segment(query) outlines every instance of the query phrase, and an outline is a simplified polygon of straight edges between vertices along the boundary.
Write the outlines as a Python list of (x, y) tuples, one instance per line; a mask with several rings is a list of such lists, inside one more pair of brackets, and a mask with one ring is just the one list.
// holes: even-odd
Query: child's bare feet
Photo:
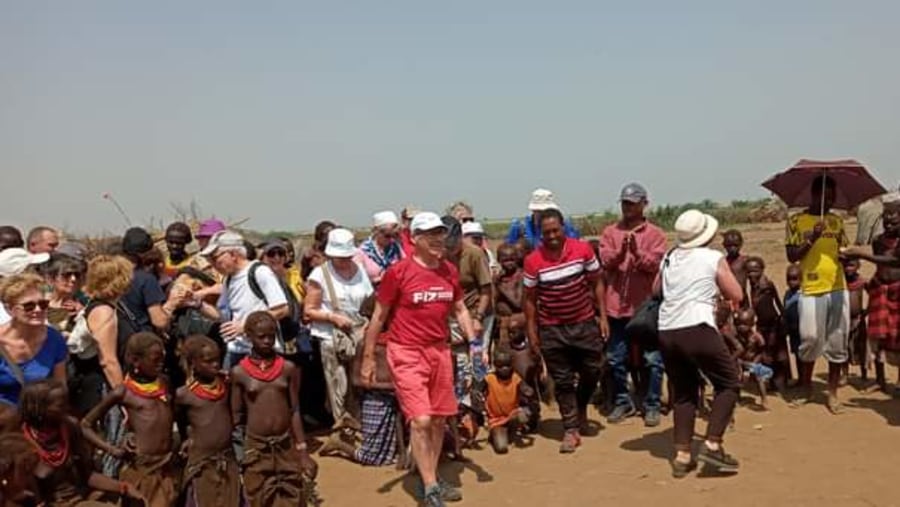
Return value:
[(836, 394), (830, 393), (829, 392), (827, 400), (827, 407), (830, 412), (834, 415), (839, 415), (844, 413), (844, 406)]

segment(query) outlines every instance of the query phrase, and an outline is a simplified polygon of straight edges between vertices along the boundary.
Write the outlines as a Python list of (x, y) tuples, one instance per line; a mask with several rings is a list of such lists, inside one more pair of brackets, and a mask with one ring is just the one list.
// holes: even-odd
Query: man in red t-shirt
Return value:
[(542, 244), (524, 259), (524, 282), (526, 290), (525, 310), (528, 339), (533, 350), (542, 354), (549, 373), (554, 382), (565, 433), (560, 449), (560, 453), (571, 453), (580, 445), (582, 428), (587, 425), (587, 405), (598, 382), (603, 361), (603, 341), (609, 334), (604, 299), (604, 287), (599, 263), (590, 245), (580, 240), (566, 237), (563, 216), (558, 210), (546, 210), (541, 217)]
[(443, 258), (447, 228), (435, 213), (423, 212), (414, 216), (410, 228), (415, 249), (412, 255), (389, 267), (378, 288), (376, 305), (371, 322), (367, 329), (361, 374), (364, 384), (371, 385), (374, 381), (374, 361), (375, 345), (389, 314), (391, 337), (387, 345), (387, 356), (394, 382), (396, 395), (405, 417), (410, 421), (412, 453), (424, 485), (426, 505), (430, 507), (444, 506), (444, 501), (457, 501), (462, 498), (460, 493), (437, 478), (437, 466), (442, 446), (446, 418), (456, 415), (458, 406), (453, 385), (453, 369), (448, 341), (450, 334), (448, 319), (453, 313), (470, 343), (476, 338), (472, 320), (465, 305), (456, 267)]

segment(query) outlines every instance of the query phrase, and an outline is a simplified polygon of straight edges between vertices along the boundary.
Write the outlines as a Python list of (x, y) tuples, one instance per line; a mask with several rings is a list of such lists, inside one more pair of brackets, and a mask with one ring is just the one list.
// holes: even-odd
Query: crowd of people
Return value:
[[(325, 220), (315, 228), (313, 244), (298, 256), (290, 238), (270, 238), (255, 244), (214, 218), (197, 225), (174, 222), (158, 240), (142, 228), (128, 228), (114, 251), (94, 252), (45, 226), (23, 235), (15, 226), (0, 226), (0, 504), (57, 506), (122, 504), (257, 507), (315, 505), (321, 496), (339, 498), (340, 491), (317, 491), (318, 464), (311, 456), (340, 457), (367, 466), (399, 465), (419, 474), (421, 502), (432, 507), (462, 499), (462, 493), (437, 474), (441, 458), (461, 459), (483, 431), (495, 453), (508, 453), (511, 443), (538, 430), (543, 402), (555, 398), (565, 428), (558, 451), (572, 454), (594, 430), (587, 408), (596, 403), (613, 425), (640, 414), (646, 427), (657, 427), (668, 410), (675, 424), (672, 475), (683, 478), (702, 464), (721, 474), (737, 473), (740, 464), (722, 445), (742, 388), (750, 380), (764, 407), (771, 391), (799, 406), (813, 399), (813, 367), (820, 356), (828, 361), (827, 409), (837, 415), (844, 410), (837, 391), (855, 364), (865, 382), (873, 366), (875, 386), (888, 391), (887, 366), (900, 363), (900, 194), (887, 194), (871, 250), (849, 246), (841, 217), (831, 212), (835, 183), (825, 176), (811, 186), (813, 206), (788, 218), (786, 292), (781, 298), (760, 257), (745, 255), (742, 235), (735, 229), (721, 233), (715, 217), (690, 209), (675, 221), (675, 244), (645, 216), (650, 196), (642, 184), (626, 184), (620, 195), (621, 217), (595, 240), (583, 241), (548, 189), (533, 192), (526, 217), (513, 221), (506, 239), (492, 247), (470, 204), (454, 203), (443, 216), (414, 207), (374, 213), (371, 233), (360, 243), (352, 231)], [(696, 417), (706, 410), (705, 386), (713, 386), (706, 436), (696, 455), (691, 450)], [(861, 279), (860, 259), (878, 266), (872, 281)], [(316, 449), (308, 431), (326, 437)]]

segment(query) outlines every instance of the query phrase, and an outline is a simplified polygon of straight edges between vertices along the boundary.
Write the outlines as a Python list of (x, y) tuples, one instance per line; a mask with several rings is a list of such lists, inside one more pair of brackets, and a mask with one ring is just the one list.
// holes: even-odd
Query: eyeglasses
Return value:
[(460, 217), (459, 221), (462, 223), (468, 223), (475, 222), (475, 218), (473, 217), (470, 216), (466, 217)]
[(35, 301), (30, 301), (16, 305), (27, 313), (35, 311), (35, 309), (40, 308), (41, 311), (46, 311), (50, 305), (50, 301), (46, 299)]
[(69, 272), (63, 272), (58, 274), (58, 277), (62, 279), (68, 279), (75, 278), (79, 279), (83, 276), (81, 272), (77, 271), (71, 271)]
[(270, 258), (275, 257), (286, 257), (287, 255), (286, 251), (281, 249), (272, 249), (265, 253), (265, 256)]

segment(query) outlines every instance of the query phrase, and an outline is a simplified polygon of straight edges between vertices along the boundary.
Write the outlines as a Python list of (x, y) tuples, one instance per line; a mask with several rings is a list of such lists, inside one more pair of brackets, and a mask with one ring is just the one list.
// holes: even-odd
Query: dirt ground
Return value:
[[(692, 476), (677, 481), (671, 478), (669, 466), (672, 432), (671, 416), (664, 417), (661, 427), (648, 429), (635, 417), (620, 425), (610, 425), (592, 408), (589, 417), (600, 427), (597, 436), (584, 438), (582, 447), (574, 455), (560, 455), (557, 451), (563, 428), (555, 408), (545, 408), (540, 432), (533, 440), (503, 456), (495, 455), (484, 442), (481, 450), (468, 451), (469, 463), (441, 463), (441, 476), (462, 488), (465, 500), (457, 505), (498, 506), (665, 505), (678, 506), (764, 505), (779, 506), (900, 506), (900, 401), (862, 388), (855, 367), (849, 385), (839, 393), (848, 405), (845, 415), (831, 416), (824, 407), (824, 394), (815, 403), (795, 410), (779, 399), (771, 399), (768, 413), (756, 410), (754, 391), (742, 392), (742, 403), (736, 413), (736, 428), (726, 435), (726, 449), (741, 460), (741, 473), (731, 477)], [(339, 459), (319, 457), (320, 471), (319, 488), (326, 505), (414, 506), (415, 479), (391, 468), (364, 468)], [(744, 228), (747, 254), (762, 254), (768, 264), (767, 271), (782, 287), (785, 264), (783, 250), (783, 225), (758, 225)], [(897, 368), (889, 368), (889, 380), (897, 381)], [(825, 389), (821, 370), (817, 376), (819, 390)], [(698, 419), (697, 434), (705, 431), (705, 422)]]

